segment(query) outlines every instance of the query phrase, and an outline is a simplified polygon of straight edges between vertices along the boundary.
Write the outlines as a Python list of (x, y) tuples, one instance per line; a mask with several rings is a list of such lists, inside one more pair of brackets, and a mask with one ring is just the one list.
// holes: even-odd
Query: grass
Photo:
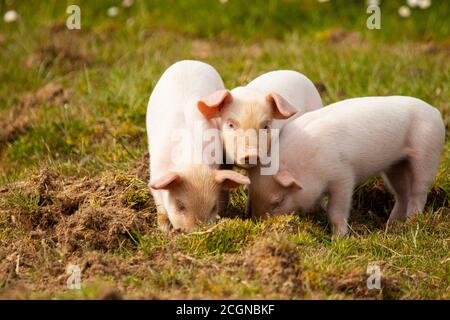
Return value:
[[(104, 0), (87, 3), (80, 0), (82, 31), (67, 31), (64, 26), (68, 2), (52, 0), (40, 5), (17, 1), (0, 1), (0, 14), (12, 8), (19, 12), (20, 20), (10, 24), (0, 23), (0, 245), (0, 296), (30, 298), (89, 299), (111, 297), (140, 298), (198, 298), (449, 299), (450, 267), (448, 241), (450, 237), (450, 142), (446, 142), (440, 166), (425, 214), (404, 224), (386, 227), (385, 222), (393, 200), (375, 179), (356, 190), (349, 238), (332, 240), (324, 213), (274, 218), (261, 222), (237, 218), (225, 219), (211, 232), (188, 235), (179, 234), (165, 235), (156, 230), (152, 200), (147, 189), (145, 116), (147, 99), (162, 72), (174, 62), (183, 59), (201, 59), (215, 66), (230, 89), (268, 70), (288, 68), (303, 72), (319, 86), (325, 104), (351, 97), (394, 94), (417, 96), (440, 109), (448, 130), (450, 122), (450, 81), (448, 5), (436, 0), (428, 10), (413, 9), (410, 19), (401, 19), (396, 12), (403, 1), (382, 2), (382, 30), (369, 30), (364, 26), (367, 15), (362, 1), (332, 1), (320, 4), (315, 1), (256, 1), (245, 8), (240, 1), (139, 1), (129, 8), (121, 8), (118, 17), (106, 16), (107, 8), (121, 2)], [(65, 290), (65, 267), (69, 262), (82, 266), (82, 291)], [(382, 272), (382, 290), (368, 290), (366, 285), (368, 263), (378, 263)], [(245, 192), (239, 189), (231, 198), (230, 209), (239, 215), (245, 211)], [(39, 95), (39, 91), (48, 83), (61, 84), (69, 98), (63, 101), (55, 92)], [(30, 95), (35, 103), (25, 103)]]

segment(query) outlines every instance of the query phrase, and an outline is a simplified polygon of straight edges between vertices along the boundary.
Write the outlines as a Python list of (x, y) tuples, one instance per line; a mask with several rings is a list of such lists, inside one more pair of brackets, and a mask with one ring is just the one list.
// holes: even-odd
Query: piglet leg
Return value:
[(171, 225), (167, 212), (163, 204), (159, 191), (153, 190), (152, 189), (152, 194), (154, 199), (157, 211), (157, 219), (158, 229), (161, 231), (166, 233), (170, 231)]
[(331, 186), (329, 193), (329, 200), (327, 208), (327, 214), (331, 225), (332, 231), (334, 235), (342, 237), (347, 235), (348, 229), (348, 219), (350, 211), (351, 206), (352, 196), (354, 186), (353, 182), (346, 181), (342, 181)]
[(402, 221), (406, 219), (407, 208), (408, 202), (408, 198), (410, 194), (410, 188), (412, 179), (412, 175), (409, 160), (404, 160), (390, 167), (382, 176), (385, 182), (389, 189), (393, 194), (395, 198), (395, 203), (394, 207), (391, 212), (389, 218), (390, 221), (395, 220), (400, 220)]

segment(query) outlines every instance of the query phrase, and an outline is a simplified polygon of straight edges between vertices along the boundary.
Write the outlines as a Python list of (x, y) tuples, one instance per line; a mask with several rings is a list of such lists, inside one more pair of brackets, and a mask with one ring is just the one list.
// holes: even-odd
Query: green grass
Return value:
[[(350, 97), (377, 95), (411, 95), (429, 102), (441, 111), (448, 130), (450, 123), (449, 5), (438, 0), (427, 10), (413, 9), (410, 19), (399, 18), (397, 10), (405, 1), (382, 1), (382, 30), (368, 30), (365, 25), (366, 17), (364, 1), (336, 1), (320, 4), (316, 1), (256, 1), (244, 6), (240, 1), (230, 0), (226, 3), (205, 0), (173, 1), (138, 1), (130, 8), (120, 8), (119, 16), (112, 18), (105, 15), (109, 6), (120, 5), (120, 1), (80, 1), (82, 32), (64, 30), (65, 7), (72, 1), (49, 1), (41, 4), (0, 0), (0, 14), (12, 8), (19, 12), (20, 20), (10, 24), (0, 24), (0, 131), (9, 111), (19, 107), (26, 94), (35, 92), (49, 82), (62, 84), (71, 93), (66, 105), (45, 101), (26, 111), (31, 117), (18, 136), (0, 144), (0, 259), (11, 264), (0, 265), (0, 294), (29, 298), (91, 299), (106, 296), (110, 287), (128, 298), (377, 298), (449, 299), (450, 267), (448, 241), (450, 237), (450, 146), (448, 133), (429, 208), (423, 216), (387, 230), (383, 223), (391, 207), (375, 193), (372, 181), (357, 191), (357, 203), (351, 219), (352, 235), (345, 239), (332, 239), (324, 213), (295, 217), (280, 217), (261, 222), (235, 218), (223, 220), (217, 228), (205, 233), (164, 235), (151, 225), (150, 232), (143, 234), (133, 230), (122, 236), (117, 250), (106, 249), (92, 258), (92, 248), (83, 247), (71, 255), (63, 253), (53, 237), (36, 238), (27, 230), (18, 228), (11, 217), (22, 218), (25, 212), (37, 219), (51, 215), (41, 193), (13, 186), (34, 182), (33, 177), (45, 166), (65, 179), (88, 185), (90, 180), (112, 172), (114, 177), (105, 187), (120, 186), (120, 193), (111, 195), (124, 207), (137, 214), (153, 211), (149, 194), (145, 190), (146, 176), (120, 179), (134, 173), (147, 148), (145, 118), (147, 100), (160, 75), (170, 64), (182, 59), (201, 59), (215, 66), (229, 88), (245, 83), (261, 73), (274, 69), (296, 69), (327, 88), (322, 97), (326, 104)], [(74, 262), (85, 265), (82, 291), (65, 291), (65, 264)], [(380, 265), (385, 283), (381, 291), (366, 290), (366, 266), (373, 261)], [(230, 208), (241, 215), (245, 209), (245, 192), (239, 190), (232, 195)], [(18, 276), (4, 280), (5, 274), (14, 274), (14, 254), (19, 254), (24, 263)], [(110, 200), (86, 200), (83, 208), (100, 206)], [(50, 194), (55, 207), (61, 199)], [(258, 252), (266, 254), (268, 259), (260, 259)], [(40, 269), (44, 260), (48, 267)]]

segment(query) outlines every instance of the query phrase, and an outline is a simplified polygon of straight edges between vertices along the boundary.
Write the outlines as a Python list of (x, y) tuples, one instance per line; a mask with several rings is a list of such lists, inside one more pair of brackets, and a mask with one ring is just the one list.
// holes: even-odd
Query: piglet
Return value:
[(323, 196), (328, 196), (327, 213), (334, 234), (342, 236), (347, 234), (348, 229), (347, 222), (350, 210), (353, 190), (359, 184), (372, 177), (382, 174), (385, 182), (395, 197), (395, 204), (388, 218), (402, 220), (423, 212), (428, 193), (439, 165), (440, 157), (445, 138), (445, 127), (439, 111), (425, 102), (415, 98), (400, 96), (356, 98), (342, 101), (303, 115), (285, 126), (280, 137), (280, 170), (274, 175), (262, 176), (256, 168), (250, 171), (251, 186), (249, 187), (252, 215), (258, 217), (274, 214), (289, 213), (298, 209), (306, 211), (314, 208)]
[[(251, 183), (248, 178), (230, 170), (219, 170), (220, 161), (211, 161), (215, 158), (203, 157), (203, 148), (207, 145), (202, 134), (206, 132), (213, 133), (220, 143), (220, 133), (215, 120), (206, 120), (197, 108), (197, 102), (210, 94), (219, 90), (224, 90), (224, 85), (220, 76), (212, 66), (198, 61), (180, 61), (169, 67), (164, 73), (156, 85), (149, 99), (146, 118), (150, 158), (150, 188), (157, 208), (159, 228), (167, 232), (171, 225), (176, 229), (191, 231), (200, 225), (213, 221), (219, 212), (224, 189), (233, 188)], [(217, 155), (221, 161), (223, 155)], [(201, 134), (196, 138), (196, 132)], [(217, 149), (222, 150), (221, 144)]]
[[(206, 119), (218, 118), (222, 133), (226, 154), (230, 162), (245, 168), (249, 168), (259, 163), (258, 158), (263, 149), (269, 154), (272, 138), (270, 129), (281, 129), (288, 119), (318, 108), (322, 108), (322, 102), (319, 94), (313, 83), (305, 76), (297, 72), (289, 70), (279, 70), (266, 73), (258, 77), (245, 86), (236, 88), (230, 91), (221, 90), (198, 102), (198, 108)], [(264, 132), (265, 141), (260, 140), (260, 132)]]

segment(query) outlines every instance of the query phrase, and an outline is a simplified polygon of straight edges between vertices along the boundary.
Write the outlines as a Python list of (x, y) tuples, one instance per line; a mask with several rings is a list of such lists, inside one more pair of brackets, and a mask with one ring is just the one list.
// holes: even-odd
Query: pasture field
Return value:
[[(381, 30), (369, 30), (366, 26), (366, 1), (331, 1), (327, 2), (287, 0), (252, 1), (174, 0), (131, 1), (131, 6), (123, 7), (120, 0), (78, 1), (39, 1), (0, 0), (0, 15), (15, 9), (20, 17), (12, 23), (0, 22), (0, 298), (39, 299), (172, 299), (176, 298), (267, 299), (450, 299), (450, 142), (449, 138), (450, 112), (450, 7), (447, 1), (433, 1), (429, 9), (412, 8), (410, 17), (400, 18), (397, 9), (407, 1), (381, 1)], [(145, 115), (149, 95), (164, 70), (173, 63), (183, 59), (198, 59), (212, 64), (221, 74), (228, 89), (244, 84), (260, 74), (273, 69), (294, 69), (307, 75), (318, 87), (325, 104), (352, 97), (378, 95), (409, 95), (423, 99), (441, 110), (447, 129), (447, 138), (440, 166), (424, 214), (407, 222), (386, 227), (386, 221), (394, 201), (379, 178), (358, 187), (355, 193), (350, 223), (351, 235), (343, 239), (332, 239), (324, 212), (271, 218), (264, 221), (245, 219), (245, 190), (239, 189), (232, 194), (227, 215), (216, 227), (191, 234), (164, 234), (157, 230), (154, 204), (148, 188), (148, 160)], [(81, 10), (81, 30), (68, 30), (66, 7), (77, 3)], [(381, 289), (367, 289), (368, 264), (380, 266)], [(81, 290), (67, 288), (69, 265), (80, 269)], [(118, 8), (117, 15), (113, 16), (106, 14), (112, 5)]]

